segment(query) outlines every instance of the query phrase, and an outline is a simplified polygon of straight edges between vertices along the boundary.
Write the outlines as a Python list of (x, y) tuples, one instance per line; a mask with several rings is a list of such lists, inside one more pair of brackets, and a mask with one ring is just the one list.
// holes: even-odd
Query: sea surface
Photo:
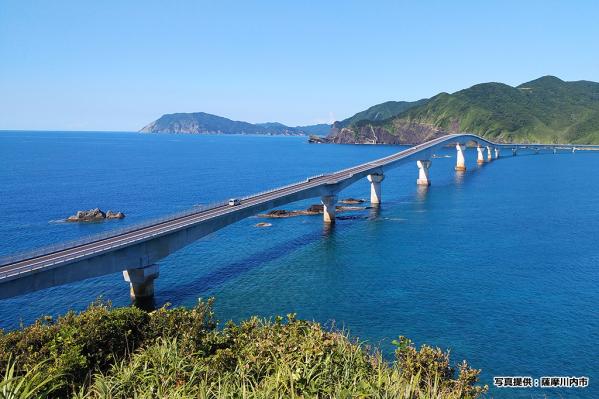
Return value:
[[(221, 322), (257, 315), (268, 317), (295, 312), (298, 316), (349, 330), (352, 335), (382, 348), (390, 359), (393, 353), (392, 340), (402, 334), (421, 344), (450, 348), (453, 361), (467, 360), (474, 367), (482, 369), (482, 383), (492, 385), (494, 376), (590, 376), (590, 386), (585, 389), (491, 389), (492, 398), (599, 398), (599, 153), (587, 152), (549, 154), (503, 153), (500, 159), (482, 167), (476, 166), (474, 150), (467, 150), (468, 171), (463, 176), (454, 173), (455, 149), (440, 150), (439, 154), (451, 157), (433, 159), (430, 189), (416, 188), (417, 165), (407, 165), (385, 172), (382, 209), (343, 213), (333, 229), (325, 229), (320, 216), (280, 219), (249, 218), (221, 230), (162, 260), (156, 287), (156, 303), (193, 306), (199, 298), (216, 297), (216, 313)], [(309, 145), (303, 137), (285, 137), (172, 135), (99, 132), (5, 132), (0, 132), (0, 256), (119, 228), (194, 207), (299, 181), (316, 174), (338, 170), (400, 151), (399, 146)], [(71, 309), (80, 310), (100, 296), (118, 306), (129, 304), (128, 287), (119, 273), (0, 301), (0, 328), (13, 329), (46, 314), (57, 315)], [(62, 221), (77, 210), (97, 207), (126, 212), (126, 219), (89, 224), (70, 224)], [(342, 192), (339, 197), (369, 198), (369, 184), (365, 179)], [(290, 204), (285, 209), (304, 209), (319, 199)], [(272, 223), (271, 228), (254, 227), (260, 221)]]

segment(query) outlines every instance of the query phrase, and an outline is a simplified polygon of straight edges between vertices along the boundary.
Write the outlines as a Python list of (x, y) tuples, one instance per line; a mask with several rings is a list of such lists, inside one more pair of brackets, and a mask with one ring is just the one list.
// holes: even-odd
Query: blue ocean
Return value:
[[(199, 298), (216, 297), (216, 313), (221, 322), (243, 319), (253, 314), (268, 317), (290, 313), (349, 331), (351, 335), (381, 348), (390, 360), (393, 355), (392, 340), (403, 334), (416, 342), (450, 349), (453, 361), (467, 360), (473, 367), (482, 369), (481, 383), (491, 385), (490, 396), (497, 398), (599, 398), (599, 153), (588, 151), (552, 153), (503, 153), (498, 160), (478, 168), (474, 151), (467, 150), (468, 171), (463, 175), (454, 173), (455, 149), (445, 149), (432, 162), (430, 188), (420, 189), (416, 187), (417, 167), (410, 164), (388, 171), (382, 186), (383, 205), (379, 211), (371, 209), (341, 213), (333, 229), (324, 228), (321, 216), (308, 216), (280, 219), (249, 218), (216, 232), (160, 262), (160, 276), (156, 283), (156, 305), (193, 306)], [(165, 215), (299, 181), (313, 175), (338, 170), (400, 151), (400, 146), (309, 145), (305, 137), (279, 137), (211, 135), (172, 135), (106, 132), (20, 132), (0, 131), (0, 256), (120, 228)], [(118, 306), (129, 305), (129, 289), (119, 273), (0, 301), (0, 328), (12, 330), (41, 316), (62, 314), (70, 309), (81, 310), (100, 297)], [(589, 376), (588, 389), (493, 389), (493, 376)], [(96, 208), (125, 212), (126, 219), (85, 224), (65, 223), (64, 219), (78, 210)], [(339, 198), (369, 198), (369, 184), (365, 179), (339, 194)], [(320, 202), (317, 198), (284, 207), (292, 211)], [(254, 227), (259, 222), (273, 223), (269, 228)]]

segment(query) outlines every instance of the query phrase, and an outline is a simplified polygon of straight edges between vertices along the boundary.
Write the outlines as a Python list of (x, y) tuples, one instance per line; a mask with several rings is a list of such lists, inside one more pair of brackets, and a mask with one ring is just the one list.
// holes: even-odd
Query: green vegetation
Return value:
[(369, 132), (373, 129), (381, 129), (396, 137), (408, 136), (417, 141), (424, 141), (447, 133), (466, 132), (475, 133), (491, 139), (506, 142), (599, 144), (599, 83), (585, 81), (565, 82), (555, 77), (547, 76), (513, 87), (499, 83), (489, 83), (479, 84), (452, 94), (441, 93), (423, 103), (413, 107), (383, 121), (365, 121), (353, 123), (347, 127), (367, 142)]
[(96, 303), (80, 314), (70, 313), (55, 320), (46, 318), (19, 330), (0, 334), (0, 370), (3, 376), (0, 386), (0, 399), (37, 397), (110, 398), (414, 398), (443, 399), (480, 397), (487, 388), (475, 385), (479, 371), (472, 369), (464, 362), (455, 370), (450, 364), (448, 352), (426, 346), (416, 349), (412, 342), (401, 336), (396, 342), (395, 362), (384, 362), (380, 352), (350, 339), (342, 332), (324, 330), (318, 323), (296, 320), (293, 315), (268, 321), (252, 318), (239, 324), (229, 323), (222, 329), (217, 329), (210, 301), (201, 302), (193, 309), (162, 309), (149, 313), (133, 308), (111, 309), (108, 304)]
[(413, 107), (426, 103), (427, 99), (424, 99), (413, 102), (403, 101), (388, 101), (371, 107), (366, 110), (360, 112), (349, 118), (335, 123), (335, 127), (340, 128), (347, 127), (364, 121), (373, 122), (385, 120), (396, 116)]
[(317, 124), (315, 125), (298, 126), (294, 128), (304, 132), (305, 132), (310, 135), (325, 136), (329, 134), (331, 129), (332, 125), (328, 124)]
[(326, 135), (330, 130), (331, 126), (327, 124), (323, 124), (291, 127), (275, 122), (260, 123), (254, 124), (246, 122), (233, 120), (219, 116), (202, 112), (197, 112), (193, 113), (182, 113), (166, 114), (139, 130), (145, 133), (174, 133), (197, 134), (253, 134), (276, 135), (305, 135), (309, 134)]

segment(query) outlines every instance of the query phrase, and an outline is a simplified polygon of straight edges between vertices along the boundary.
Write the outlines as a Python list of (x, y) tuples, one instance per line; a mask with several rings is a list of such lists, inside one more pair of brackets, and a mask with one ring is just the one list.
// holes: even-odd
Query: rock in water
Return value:
[(362, 199), (351, 198), (347, 198), (340, 201), (339, 202), (343, 204), (356, 204), (363, 203), (366, 201)]
[(123, 219), (125, 216), (123, 212), (114, 212), (110, 210), (109, 209), (106, 213), (106, 219)]
[(270, 227), (273, 225), (270, 223), (260, 222), (255, 225), (255, 227)]
[[(320, 204), (313, 204), (308, 208), (304, 210), (290, 210), (276, 209), (269, 212), (265, 214), (261, 214), (257, 215), (258, 217), (273, 218), (286, 218), (290, 217), (314, 215), (322, 214), (324, 210), (324, 205)], [(357, 211), (366, 209), (366, 207), (360, 206), (340, 206), (338, 205), (335, 207), (337, 212)], [(349, 204), (356, 204), (363, 203), (365, 200), (357, 199), (350, 198), (340, 202), (343, 202)], [(257, 227), (260, 227), (258, 223)]]
[(88, 222), (99, 221), (107, 219), (121, 219), (125, 217), (124, 213), (118, 212), (109, 211), (106, 213), (97, 208), (86, 211), (79, 211), (74, 215), (68, 217), (65, 221), (72, 222)]
[(316, 213), (323, 213), (324, 209), (324, 205), (320, 204), (312, 204), (307, 210), (307, 212)]
[(268, 215), (272, 217), (284, 217), (289, 215), (290, 211), (284, 210), (273, 210), (269, 212), (268, 211)]
[(314, 135), (310, 135), (308, 141), (308, 143), (313, 143), (311, 144), (317, 143), (315, 144), (329, 143), (330, 141), (327, 137), (323, 137)]

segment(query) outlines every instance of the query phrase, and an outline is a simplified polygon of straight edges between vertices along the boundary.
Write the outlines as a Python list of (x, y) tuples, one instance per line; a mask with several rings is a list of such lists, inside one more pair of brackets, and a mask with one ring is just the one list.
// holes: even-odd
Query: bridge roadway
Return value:
[[(572, 145), (518, 144), (504, 144), (494, 143), (472, 134), (454, 134), (441, 137), (380, 159), (333, 173), (309, 178), (305, 181), (244, 198), (238, 206), (223, 205), (164, 221), (123, 233), (40, 255), (21, 259), (0, 266), (0, 299), (7, 298), (58, 285), (126, 270), (131, 271), (147, 268), (170, 254), (202, 237), (239, 220), (288, 203), (319, 196), (324, 198), (334, 196), (345, 187), (369, 175), (383, 175), (384, 171), (409, 161), (430, 159), (434, 149), (451, 144), (473, 141), (480, 145), (496, 148), (549, 148), (572, 149)], [(596, 146), (576, 146), (576, 148), (591, 147)]]

